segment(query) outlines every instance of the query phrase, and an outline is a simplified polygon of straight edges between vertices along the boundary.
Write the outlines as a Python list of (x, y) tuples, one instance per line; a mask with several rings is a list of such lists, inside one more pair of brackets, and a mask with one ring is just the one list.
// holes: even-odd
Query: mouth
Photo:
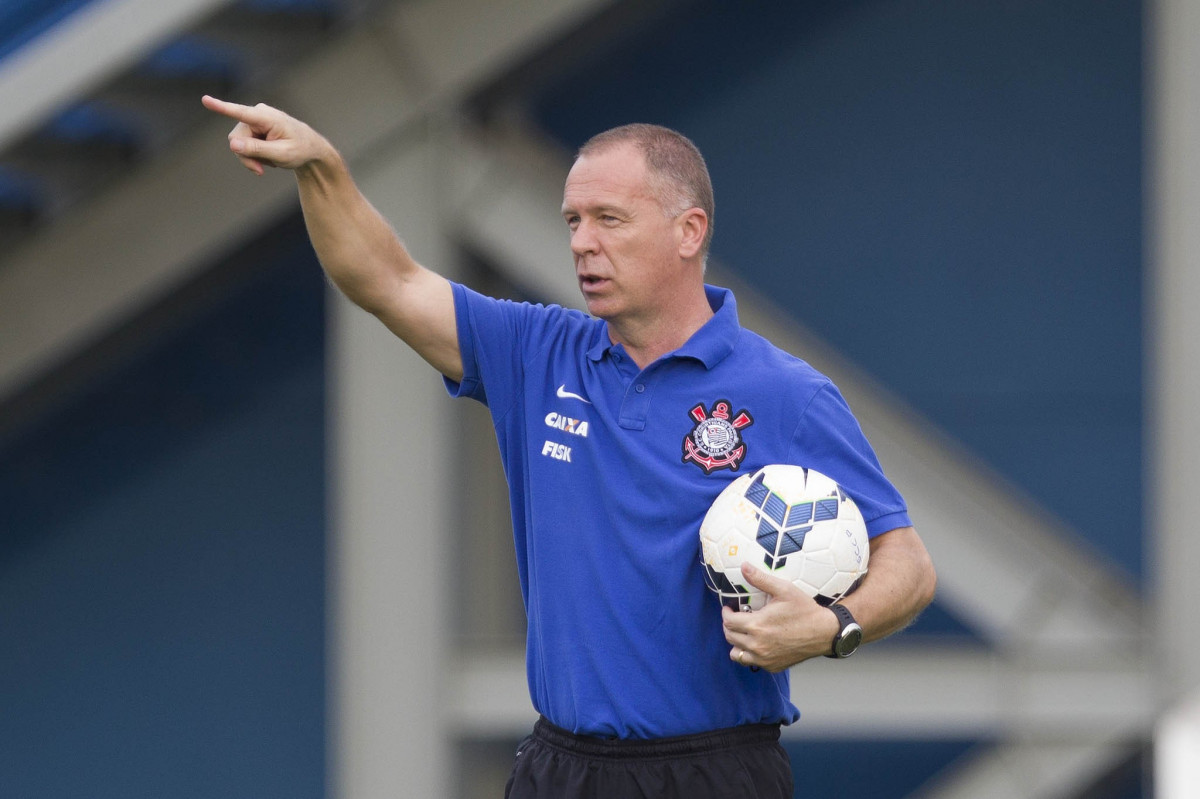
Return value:
[(586, 293), (594, 292), (600, 289), (610, 281), (606, 278), (601, 277), (594, 275), (585, 274), (577, 276), (582, 291)]

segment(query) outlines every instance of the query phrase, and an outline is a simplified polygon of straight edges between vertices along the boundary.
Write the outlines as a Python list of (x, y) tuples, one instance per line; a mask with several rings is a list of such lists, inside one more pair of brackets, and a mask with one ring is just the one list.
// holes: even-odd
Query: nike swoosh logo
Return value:
[(559, 398), (579, 400), (587, 404), (591, 404), (589, 400), (578, 394), (571, 392), (565, 390), (565, 384), (561, 384), (558, 388), (556, 393)]

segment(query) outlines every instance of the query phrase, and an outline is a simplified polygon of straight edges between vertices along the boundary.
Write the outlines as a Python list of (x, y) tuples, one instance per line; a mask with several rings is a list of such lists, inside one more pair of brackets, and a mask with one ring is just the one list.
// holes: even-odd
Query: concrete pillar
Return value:
[[(445, 797), (449, 793), (451, 747), (443, 681), (450, 652), (448, 603), (454, 576), (447, 545), (452, 532), (448, 417), (451, 403), (433, 369), (371, 317), (338, 295), (331, 312), (330, 481), (333, 503), (330, 597), (331, 601), (330, 795), (344, 799), (369, 799), (386, 796)], [(358, 181), (366, 194), (401, 233), (414, 255), (434, 267), (450, 262), (436, 216), (435, 148), (422, 133), (395, 143), (363, 169)]]
[(1149, 371), (1147, 517), (1153, 548), (1156, 641), (1164, 712), (1156, 736), (1156, 782), (1161, 799), (1180, 799), (1200, 795), (1200, 762), (1191, 743), (1200, 739), (1200, 665), (1200, 584), (1194, 571), (1200, 560), (1200, 536), (1195, 533), (1200, 514), (1200, 123), (1200, 53), (1194, 45), (1200, 35), (1200, 5), (1191, 0), (1160, 0), (1150, 5), (1148, 67), (1150, 181), (1149, 186), (1147, 300)]

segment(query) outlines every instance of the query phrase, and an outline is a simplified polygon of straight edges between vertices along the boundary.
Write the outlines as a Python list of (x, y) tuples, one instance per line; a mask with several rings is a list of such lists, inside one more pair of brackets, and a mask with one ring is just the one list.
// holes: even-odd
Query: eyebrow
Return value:
[[(626, 208), (612, 204), (601, 204), (594, 206), (587, 207), (586, 211), (594, 215), (599, 215), (610, 212), (619, 215), (627, 215), (631, 212)], [(564, 204), (561, 211), (561, 216), (566, 216), (570, 214), (581, 214), (582, 212), (571, 206)]]

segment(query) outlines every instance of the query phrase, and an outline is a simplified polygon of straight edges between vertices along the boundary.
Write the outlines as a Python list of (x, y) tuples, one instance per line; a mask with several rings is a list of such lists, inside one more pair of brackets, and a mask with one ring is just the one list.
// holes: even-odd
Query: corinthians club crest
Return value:
[(683, 440), (683, 462), (693, 461), (708, 474), (718, 469), (727, 468), (733, 471), (737, 470), (746, 453), (746, 446), (739, 431), (753, 423), (752, 417), (744, 410), (732, 414), (729, 400), (716, 400), (710, 416), (703, 404), (698, 404), (687, 413), (697, 424)]

